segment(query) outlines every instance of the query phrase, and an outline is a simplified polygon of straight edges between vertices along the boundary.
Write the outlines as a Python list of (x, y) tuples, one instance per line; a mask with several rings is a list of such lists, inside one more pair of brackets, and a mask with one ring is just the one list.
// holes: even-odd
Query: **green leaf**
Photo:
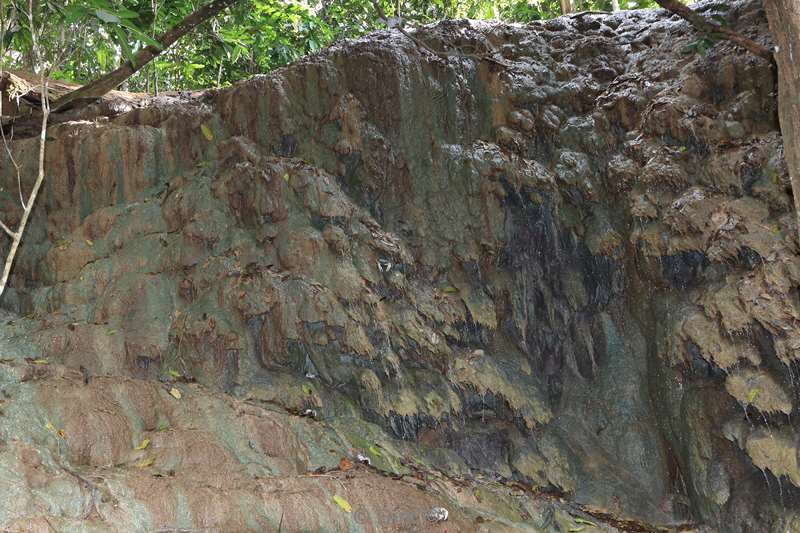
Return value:
[(158, 50), (162, 50), (162, 45), (157, 41), (139, 29), (131, 23), (123, 22), (123, 26), (129, 30), (133, 35), (136, 39), (148, 45), (152, 46)]
[(129, 61), (133, 63), (135, 57), (133, 51), (130, 46), (128, 42), (127, 37), (120, 27), (114, 26), (113, 28), (114, 32), (117, 37), (117, 42), (121, 47), (123, 52), (123, 56)]
[(723, 15), (717, 14), (715, 14), (710, 16), (711, 19), (715, 21), (721, 26), (726, 26), (727, 24), (727, 19)]
[(115, 10), (114, 14), (121, 19), (126, 19), (131, 20), (139, 18), (139, 14), (134, 11), (127, 9), (123, 7), (120, 7)]
[(120, 18), (116, 15), (105, 10), (101, 9), (95, 9), (95, 16), (102, 21), (106, 23), (111, 23), (118, 24), (122, 22)]
[(89, 15), (90, 11), (86, 7), (79, 5), (72, 5), (62, 10), (65, 22), (70, 23), (74, 22), (79, 21), (85, 18)]

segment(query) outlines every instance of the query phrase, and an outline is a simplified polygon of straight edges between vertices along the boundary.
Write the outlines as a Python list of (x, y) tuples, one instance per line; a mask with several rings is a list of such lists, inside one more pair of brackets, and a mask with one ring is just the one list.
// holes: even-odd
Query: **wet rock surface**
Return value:
[[(658, 10), (569, 17), (525, 26), (450, 21), (419, 31), (416, 36), (449, 57), (435, 56), (395, 31), (345, 43), (264, 77), (186, 101), (161, 98), (114, 117), (55, 125), (48, 132), (46, 191), (22, 247), (0, 328), (0, 498), (0, 526), (12, 531), (570, 531), (696, 528), (705, 531), (791, 531), (796, 525), (800, 483), (795, 420), (800, 268), (792, 202), (776, 117), (773, 73), (768, 64), (722, 43), (702, 55), (691, 50), (697, 36), (687, 24)], [(702, 4), (741, 31), (767, 41), (766, 22), (758, 4)], [(0, 208), (7, 222), (15, 222), (16, 175), (4, 159)], [(37, 143), (32, 139), (14, 142), (23, 177), (31, 176)], [(448, 510), (447, 521), (427, 520), (437, 506)]]

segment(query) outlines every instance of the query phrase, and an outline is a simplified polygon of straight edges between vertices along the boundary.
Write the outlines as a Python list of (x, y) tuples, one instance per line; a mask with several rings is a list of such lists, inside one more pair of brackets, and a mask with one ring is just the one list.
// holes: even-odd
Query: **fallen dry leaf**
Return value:
[(135, 465), (138, 468), (145, 468), (153, 465), (155, 461), (155, 456), (151, 456), (149, 457), (144, 459)]
[(349, 502), (340, 496), (339, 495), (335, 495), (334, 494), (333, 499), (339, 506), (343, 510), (348, 513), (352, 512), (352, 507)]

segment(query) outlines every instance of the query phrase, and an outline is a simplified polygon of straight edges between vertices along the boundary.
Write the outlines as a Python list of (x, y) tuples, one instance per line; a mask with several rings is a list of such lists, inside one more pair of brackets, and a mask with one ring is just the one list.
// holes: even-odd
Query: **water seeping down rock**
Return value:
[[(527, 26), (448, 21), (415, 33), (432, 48), (461, 52), (439, 58), (398, 32), (373, 34), (226, 90), (143, 100), (112, 116), (57, 124), (48, 131), (46, 185), (3, 303), (0, 348), (0, 528), (11, 531), (655, 531), (659, 528), (741, 532), (800, 530), (800, 473), (797, 425), (800, 262), (789, 183), (777, 124), (773, 72), (767, 63), (721, 42), (703, 55), (691, 50), (697, 35), (685, 22), (656, 10), (568, 17)], [(768, 44), (765, 15), (757, 2), (701, 3), (706, 13), (723, 15), (730, 26)], [(19, 216), (14, 167), (3, 158), (0, 212), (8, 224)], [(26, 183), (35, 175), (36, 138), (12, 143)], [(447, 522), (431, 523), (427, 517), (435, 506), (449, 510)]]

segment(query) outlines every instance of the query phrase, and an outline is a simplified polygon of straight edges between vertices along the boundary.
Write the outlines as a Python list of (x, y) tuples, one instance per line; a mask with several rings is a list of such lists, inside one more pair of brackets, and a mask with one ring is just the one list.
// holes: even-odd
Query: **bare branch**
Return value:
[(39, 166), (37, 178), (32, 191), (28, 199), (27, 206), (24, 210), (17, 230), (13, 237), (12, 244), (4, 265), (2, 276), (0, 279), (0, 295), (1, 297), (6, 287), (11, 270), (18, 248), (23, 236), (29, 218), (40, 188), (43, 182), (45, 174), (45, 149), (46, 133), (50, 108), (47, 83), (46, 78), (42, 72), (41, 77), (42, 105), (42, 116), (40, 140), (39, 153)]
[(13, 239), (16, 237), (16, 234), (1, 221), (0, 222), (0, 227), (7, 235)]
[[(14, 166), (17, 180), (19, 198), (22, 208), (25, 210), (26, 206), (23, 195), (21, 180), (21, 172), (19, 164), (16, 161), (10, 148), (9, 141), (5, 134), (4, 128), (0, 124), (0, 137), (2, 137), (3, 145), (12, 164)], [(2, 117), (2, 95), (0, 95), (0, 117)], [(13, 140), (13, 124), (11, 132), (12, 131), (11, 137)], [(0, 76), (3, 74), (0, 70)]]
[[(49, 116), (51, 112), (49, 82), (47, 77), (48, 67), (40, 45), (40, 41), (34, 23), (34, 0), (29, 0), (27, 15), (31, 26), (32, 60), (38, 66), (39, 82), (41, 94), (41, 123), (38, 162), (38, 172), (34, 185), (26, 202), (22, 189), (20, 168), (14, 158), (9, 145), (9, 141), (0, 127), (0, 131), (5, 149), (16, 170), (20, 199), (23, 210), (16, 232), (0, 221), (0, 228), (12, 238), (11, 246), (5, 261), (0, 282), (0, 298), (6, 288), (16, 255), (45, 176), (45, 162), (46, 136)], [(57, 68), (58, 64), (69, 55), (64, 45), (49, 64), (50, 68)], [(0, 115), (2, 115), (2, 101), (0, 97)]]
[(771, 62), (773, 61), (773, 55), (771, 51), (764, 46), (730, 29), (717, 24), (710, 21), (700, 14), (691, 9), (677, 0), (654, 0), (662, 7), (686, 20), (701, 31), (711, 36), (727, 40)]

